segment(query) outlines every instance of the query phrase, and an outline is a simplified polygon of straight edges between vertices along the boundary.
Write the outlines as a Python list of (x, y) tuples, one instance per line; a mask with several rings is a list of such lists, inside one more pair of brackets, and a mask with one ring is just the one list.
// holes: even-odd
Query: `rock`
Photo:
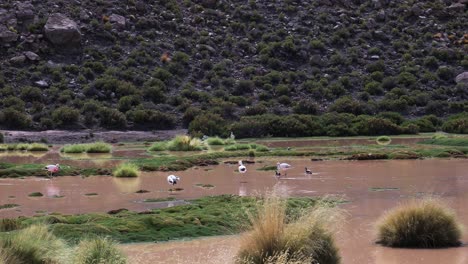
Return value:
[(79, 45), (81, 40), (81, 33), (76, 23), (64, 15), (60, 13), (55, 13), (50, 15), (45, 26), (44, 27), (45, 35), (49, 41), (55, 45), (62, 46), (68, 46)]
[(370, 58), (373, 60), (378, 60), (381, 58), (377, 55), (372, 55)]
[(464, 72), (458, 75), (457, 75), (455, 79), (456, 83), (468, 83), (468, 71), (466, 72)]
[(19, 55), (21, 56), (16, 56), (10, 59), (10, 62), (16, 64), (20, 64), (25, 62), (26, 58), (24, 55)]
[(0, 9), (0, 24), (4, 23), (10, 20), (15, 18), (13, 14), (7, 10), (5, 9)]
[(47, 81), (41, 80), (39, 81), (34, 82), (35, 85), (41, 88), (48, 88), (50, 86), (49, 83), (45, 82)]
[(25, 52), (24, 53), (24, 54), (28, 59), (32, 61), (36, 61), (39, 60), (40, 57), (36, 53), (29, 51)]
[(420, 4), (417, 4), (413, 5), (411, 9), (411, 13), (415, 16), (420, 16), (422, 14), (423, 10), (419, 5)]
[(6, 26), (2, 25), (0, 25), (0, 43), (6, 43), (15, 42), (18, 38), (18, 34), (9, 30)]
[(460, 3), (455, 3), (446, 8), (447, 10), (447, 11), (460, 13), (464, 12), (466, 6), (464, 5), (466, 4)]
[(17, 19), (21, 21), (32, 20), (34, 19), (34, 6), (29, 2), (18, 2), (16, 6), (17, 9), (16, 14)]
[(377, 21), (382, 22), (384, 22), (386, 19), (386, 14), (384, 10), (382, 10), (379, 12), (378, 13), (376, 17)]
[(215, 8), (218, 2), (218, 0), (202, 0), (200, 1), (199, 1), (202, 6), (206, 8)]
[(88, 21), (90, 18), (90, 16), (86, 10), (81, 10), (80, 13), (80, 20), (84, 21)]
[(119, 15), (113, 14), (109, 17), (109, 22), (113, 25), (120, 29), (125, 28), (126, 24), (126, 20), (125, 17)]

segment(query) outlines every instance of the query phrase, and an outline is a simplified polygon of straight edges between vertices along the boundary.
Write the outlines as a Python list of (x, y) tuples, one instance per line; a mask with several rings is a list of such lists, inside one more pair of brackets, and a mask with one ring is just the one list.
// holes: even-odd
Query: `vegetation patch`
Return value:
[(451, 146), (464, 147), (468, 147), (468, 138), (450, 138), (444, 137), (446, 138), (437, 138), (429, 139), (419, 142), (419, 144), (434, 145)]
[(60, 151), (64, 153), (110, 153), (112, 150), (112, 145), (102, 142), (94, 142), (96, 143), (80, 144), (71, 144), (63, 146)]
[(170, 192), (180, 192), (184, 190), (183, 188), (175, 187), (177, 188), (171, 188), (167, 190)]
[(199, 184), (195, 184), (195, 186), (205, 189), (213, 189), (215, 186), (211, 184), (207, 184), (197, 183)]
[(4, 219), (0, 219), (0, 232), (9, 232), (11, 231), (20, 229), (22, 227), (21, 222), (18, 218), (2, 218)]
[(345, 158), (345, 160), (378, 160), (387, 159), (390, 157), (386, 154), (380, 153), (358, 153), (360, 154), (355, 154)]
[(114, 170), (113, 175), (116, 177), (138, 177), (139, 175), (139, 169), (137, 165), (130, 163), (124, 163), (120, 165)]
[(104, 264), (123, 264), (127, 263), (125, 255), (117, 248), (117, 244), (113, 241), (107, 238), (102, 238), (98, 237), (98, 238), (87, 239), (80, 242), (74, 250), (73, 263), (86, 264), (91, 264), (95, 263)]
[[(146, 211), (142, 213), (128, 211), (115, 215), (111, 215), (103, 213), (95, 213), (75, 215), (61, 215), (59, 221), (50, 224), (50, 229), (57, 236), (71, 242), (77, 243), (80, 239), (106, 236), (120, 242), (137, 242), (162, 241), (174, 239), (206, 236), (232, 234), (237, 233), (246, 228), (249, 222), (248, 215), (256, 210), (257, 198), (251, 197), (242, 197), (230, 195), (204, 197), (190, 201), (190, 204)], [(292, 217), (304, 209), (316, 204), (317, 198), (289, 198), (287, 204), (287, 215)], [(26, 226), (36, 223), (43, 223), (51, 216), (34, 216), (36, 217), (19, 218), (22, 224)]]
[(5, 209), (14, 208), (20, 206), (17, 204), (3, 204), (1, 205), (0, 206), (0, 210)]
[(234, 151), (245, 150), (249, 150), (251, 149), (251, 145), (247, 144), (235, 144), (227, 146), (223, 149), (226, 151)]
[(380, 136), (376, 139), (376, 143), (380, 145), (386, 145), (390, 144), (392, 140), (391, 139), (390, 137), (386, 136)]
[(17, 144), (0, 144), (0, 151), (12, 151), (16, 150), (21, 151), (48, 151), (49, 149), (47, 145), (42, 143), (21, 143)]
[(386, 246), (395, 247), (420, 248), (434, 248), (460, 246), (460, 239), (462, 235), (462, 230), (461, 226), (452, 210), (442, 203), (433, 199), (423, 199), (425, 200), (415, 201), (401, 205), (389, 211), (381, 218), (377, 224), (378, 237), (378, 243)]
[(43, 197), (44, 195), (40, 192), (34, 192), (32, 193), (31, 193), (27, 196), (32, 197)]
[(389, 154), (388, 157), (391, 159), (418, 159), (421, 157), (418, 153), (410, 151), (397, 151)]
[(218, 137), (211, 137), (206, 140), (206, 141), (208, 145), (225, 145), (225, 143), (223, 139)]
[(96, 196), (99, 194), (97, 193), (87, 193), (83, 195), (87, 196)]

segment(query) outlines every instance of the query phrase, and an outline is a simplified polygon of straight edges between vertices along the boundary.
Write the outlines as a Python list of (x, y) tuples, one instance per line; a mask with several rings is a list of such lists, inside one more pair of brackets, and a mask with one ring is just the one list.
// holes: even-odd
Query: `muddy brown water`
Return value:
[[(175, 197), (179, 199), (194, 198), (209, 195), (226, 194), (248, 195), (262, 193), (275, 187), (284, 195), (293, 196), (339, 195), (351, 202), (341, 206), (348, 211), (347, 220), (343, 223), (336, 237), (344, 263), (381, 263), (386, 264), (401, 263), (468, 263), (468, 246), (450, 249), (426, 250), (411, 250), (384, 248), (375, 244), (373, 224), (384, 211), (406, 200), (427, 195), (439, 196), (453, 208), (464, 225), (468, 228), (468, 161), (458, 159), (359, 161), (327, 161), (313, 162), (307, 159), (283, 158), (282, 162), (287, 162), (293, 165), (287, 176), (277, 179), (272, 171), (259, 171), (255, 169), (268, 165), (276, 164), (277, 158), (258, 158), (256, 164), (247, 165), (248, 171), (245, 175), (235, 172), (237, 165), (225, 165), (192, 168), (186, 171), (173, 173), (181, 177), (181, 182), (177, 186), (185, 190), (175, 193), (170, 193), (166, 178), (169, 173), (158, 172), (144, 173), (137, 179), (116, 179), (109, 177), (61, 177), (48, 180), (35, 178), (17, 179), (0, 179), (0, 204), (11, 203), (20, 204), (17, 208), (0, 210), (0, 217), (13, 217), (21, 215), (34, 215), (37, 211), (69, 213), (104, 212), (114, 209), (125, 208), (132, 210), (145, 210), (157, 207), (173, 206), (171, 203), (145, 203), (141, 201), (147, 198)], [(153, 244), (149, 243), (122, 245), (123, 250), (128, 254), (130, 263), (233, 263), (232, 259), (238, 247), (239, 236), (226, 236), (183, 241)], [(46, 196), (39, 198), (29, 198), (28, 193), (41, 191)], [(213, 189), (205, 189), (195, 186), (198, 183), (215, 185)], [(313, 170), (314, 174), (310, 175), (303, 174), (305, 165)], [(151, 192), (140, 194), (134, 193), (142, 188)], [(85, 193), (98, 193), (98, 196), (86, 196)], [(468, 237), (466, 232), (462, 240), (468, 243)], [(63, 198), (52, 198), (55, 194)]]
[[(316, 147), (323, 146), (334, 147), (341, 146), (364, 145), (377, 145), (376, 140), (368, 138), (358, 138), (350, 139), (344, 138), (346, 139), (328, 139), (306, 140), (274, 140), (270, 141), (266, 140), (257, 142), (272, 148), (302, 147)], [(415, 138), (407, 137), (409, 138), (392, 138), (391, 145), (398, 145), (402, 144), (407, 145), (413, 145), (426, 139), (419, 137)]]

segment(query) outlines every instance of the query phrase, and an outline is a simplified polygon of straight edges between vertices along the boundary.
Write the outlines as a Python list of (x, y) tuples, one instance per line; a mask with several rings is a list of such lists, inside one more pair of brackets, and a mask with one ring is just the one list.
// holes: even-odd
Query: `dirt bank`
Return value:
[(133, 141), (145, 141), (164, 140), (169, 139), (178, 134), (187, 134), (187, 129), (179, 129), (177, 130), (165, 130), (143, 131), (106, 131), (84, 130), (74, 131), (58, 130), (36, 131), (15, 131), (1, 130), (0, 133), (4, 134), (6, 143), (25, 142), (37, 142), (41, 141), (54, 144), (74, 143), (78, 143), (100, 141), (110, 142)]

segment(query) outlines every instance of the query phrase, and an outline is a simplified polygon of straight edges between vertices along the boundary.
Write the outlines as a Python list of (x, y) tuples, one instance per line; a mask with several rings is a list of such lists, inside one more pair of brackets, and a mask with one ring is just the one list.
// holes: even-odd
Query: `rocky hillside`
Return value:
[[(329, 134), (329, 125), (342, 126), (332, 135), (372, 133), (361, 130), (355, 124), (374, 116), (399, 127), (395, 133), (436, 130), (448, 116), (460, 113), (456, 118), (463, 119), (461, 132), (467, 130), (468, 88), (468, 0), (351, 0), (154, 0), (44, 0), (20, 1), (2, 0), (0, 6), (0, 128), (9, 129), (101, 128), (114, 129), (170, 129), (192, 125), (190, 130), (210, 134), (226, 134), (229, 129), (248, 130), (246, 135), (277, 135)], [(297, 123), (279, 124), (284, 128), (314, 122), (319, 128), (308, 125), (308, 133), (286, 133), (262, 129), (251, 131), (251, 122), (270, 120), (264, 126), (274, 126), (287, 115)]]

